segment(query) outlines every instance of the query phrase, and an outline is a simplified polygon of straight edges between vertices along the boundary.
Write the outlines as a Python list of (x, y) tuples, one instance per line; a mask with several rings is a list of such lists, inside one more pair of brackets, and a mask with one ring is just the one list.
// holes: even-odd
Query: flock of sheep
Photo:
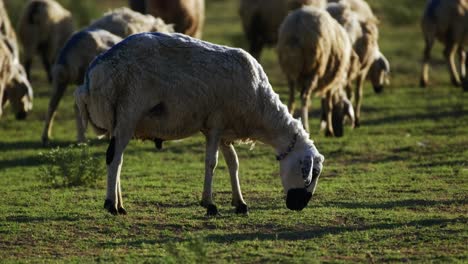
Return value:
[[(85, 130), (88, 122), (98, 134), (111, 139), (106, 155), (108, 168), (107, 191), (105, 208), (113, 214), (125, 214), (120, 187), (120, 172), (125, 148), (132, 138), (150, 139), (160, 148), (163, 141), (184, 138), (201, 131), (206, 138), (205, 181), (201, 205), (207, 208), (208, 215), (216, 215), (218, 211), (212, 199), (212, 180), (218, 157), (218, 148), (222, 151), (230, 173), (232, 189), (232, 203), (237, 213), (246, 214), (248, 209), (241, 192), (238, 175), (238, 161), (233, 142), (241, 140), (258, 140), (272, 146), (278, 154), (277, 159), (280, 163), (280, 174), (286, 197), (286, 204), (289, 209), (302, 210), (308, 203), (316, 187), (324, 159), (309, 138), (308, 116), (311, 94), (322, 97), (322, 127), (328, 136), (342, 136), (346, 117), (353, 127), (360, 126), (363, 84), (366, 79), (370, 80), (376, 93), (381, 92), (389, 77), (390, 67), (388, 61), (379, 49), (379, 22), (367, 3), (363, 0), (270, 0), (267, 5), (264, 0), (240, 0), (240, 14), (245, 34), (249, 44), (249, 53), (240, 49), (221, 46), (200, 40), (204, 22), (204, 0), (129, 0), (131, 9), (123, 7), (108, 12), (85, 28), (74, 32), (72, 14), (53, 0), (30, 0), (19, 22), (18, 35), (23, 47), (25, 70), (20, 62), (17, 41), (2, 2), (0, 8), (1, 29), (0, 54), (2, 66), (0, 81), (0, 113), (6, 101), (10, 102), (18, 119), (23, 119), (32, 107), (32, 90), (28, 80), (33, 57), (38, 52), (53, 88), (42, 136), (43, 145), (48, 144), (57, 107), (69, 84), (80, 86), (75, 91), (76, 104), (75, 109), (79, 142), (85, 140)], [(421, 85), (426, 86), (430, 50), (436, 37), (446, 45), (445, 54), (449, 63), (453, 83), (468, 89), (465, 46), (468, 42), (468, 0), (428, 0), (423, 19), (423, 28), (426, 44)], [(259, 62), (263, 47), (276, 45), (280, 65), (289, 85), (289, 99), (286, 107), (273, 90)], [(300, 92), (300, 121), (293, 118), (296, 89)], [(458, 70), (455, 61), (456, 52), (459, 56)]]

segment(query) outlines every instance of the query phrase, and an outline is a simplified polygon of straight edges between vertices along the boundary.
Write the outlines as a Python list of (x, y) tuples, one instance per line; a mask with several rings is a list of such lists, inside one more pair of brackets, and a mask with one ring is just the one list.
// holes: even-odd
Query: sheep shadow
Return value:
[(271, 240), (275, 241), (279, 240), (290, 241), (295, 241), (321, 238), (330, 235), (337, 235), (348, 232), (365, 231), (378, 229), (379, 230), (394, 230), (402, 228), (413, 227), (419, 228), (436, 226), (445, 227), (449, 224), (462, 223), (466, 223), (467, 219), (463, 217), (452, 219), (429, 219), (400, 223), (388, 223), (357, 226), (337, 226), (315, 227), (305, 230), (292, 230), (283, 228), (277, 229), (265, 229), (269, 231), (261, 232), (242, 233), (220, 234), (212, 234), (207, 236), (206, 240), (210, 242), (223, 243), (228, 243), (257, 240), (264, 241)]
[(360, 203), (348, 202), (327, 202), (323, 203), (323, 207), (334, 207), (350, 209), (387, 209), (404, 208), (431, 207), (446, 206), (455, 204), (460, 205), (467, 205), (468, 201), (462, 199), (454, 200), (433, 200), (411, 199), (405, 200), (391, 201), (380, 203), (366, 203), (358, 202)]
[(416, 114), (402, 115), (398, 115), (388, 116), (381, 118), (370, 120), (363, 120), (364, 125), (375, 126), (379, 126), (385, 124), (391, 124), (396, 123), (407, 122), (411, 120), (439, 120), (448, 118), (452, 118), (461, 117), (468, 114), (468, 110), (454, 110), (450, 111), (432, 112)]

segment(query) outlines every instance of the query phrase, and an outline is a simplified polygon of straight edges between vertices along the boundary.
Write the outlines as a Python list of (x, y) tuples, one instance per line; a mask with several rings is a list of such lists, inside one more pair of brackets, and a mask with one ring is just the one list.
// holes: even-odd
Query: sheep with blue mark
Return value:
[[(49, 103), (48, 111), (46, 116), (44, 128), (42, 135), (42, 145), (48, 145), (52, 132), (52, 127), (58, 105), (65, 92), (68, 85), (71, 84), (79, 85), (83, 83), (84, 75), (90, 62), (98, 55), (122, 40), (123, 39), (105, 30), (85, 30), (77, 32), (71, 36), (61, 51), (56, 62), (53, 67), (52, 76), (53, 91)], [(82, 125), (81, 120), (75, 106), (75, 111), (77, 130), (77, 138), (78, 142), (85, 142), (85, 131)]]
[(294, 10), (303, 6), (314, 6), (320, 8), (325, 8), (327, 3), (326, 0), (272, 0), (268, 1), (260, 0), (241, 0), (240, 4), (239, 13), (241, 17), (244, 33), (249, 43), (249, 53), (259, 60), (264, 47), (268, 46), (272, 46), (276, 44), (278, 39), (278, 31), (282, 22), (290, 10)]
[[(421, 25), (425, 43), (420, 82), (420, 86), (424, 88), (428, 85), (429, 79), (429, 62), (431, 58), (431, 51), (436, 39), (443, 43), (444, 47), (444, 53), (449, 69), (452, 84), (455, 86), (462, 86), (464, 91), (468, 91), (468, 76), (466, 72), (466, 68), (468, 63), (466, 46), (468, 46), (468, 0), (428, 0), (426, 6), (422, 19)], [(457, 70), (457, 55), (459, 67)]]
[(73, 34), (74, 27), (71, 13), (63, 7), (58, 2), (51, 0), (31, 0), (25, 7), (19, 22), (18, 31), (19, 39), (23, 47), (24, 55), (24, 64), (29, 80), (31, 77), (31, 67), (34, 55), (39, 53), (49, 81), (52, 82), (52, 66), (60, 50), (68, 39)]
[(108, 134), (111, 138), (106, 157), (108, 175), (105, 207), (111, 214), (125, 214), (122, 198), (120, 175), (124, 151), (131, 138), (175, 140), (188, 137), (199, 132), (206, 136), (205, 180), (201, 205), (207, 208), (207, 215), (215, 215), (219, 212), (212, 199), (212, 179), (218, 159), (218, 148), (223, 152), (229, 171), (233, 193), (232, 201), (237, 213), (247, 214), (248, 209), (241, 192), (238, 175), (238, 160), (233, 143), (240, 140), (258, 140), (272, 146), (278, 154), (281, 180), (287, 197), (286, 204), (289, 209), (302, 210), (308, 203), (317, 185), (324, 158), (318, 151), (299, 121), (293, 118), (272, 88), (262, 68), (255, 59), (243, 50), (213, 44), (179, 34), (144, 33), (132, 35), (95, 59), (88, 70), (84, 84), (75, 91), (75, 98), (85, 125), (89, 122), (98, 134)]
[(105, 13), (103, 17), (91, 23), (88, 29), (103, 29), (108, 31), (117, 36), (124, 38), (135, 33), (148, 32), (158, 32), (169, 33), (174, 32), (173, 24), (167, 24), (160, 18), (156, 18), (151, 15), (144, 15), (138, 12), (133, 11), (129, 8), (123, 7), (121, 8), (115, 9), (109, 12)]
[(309, 131), (309, 120), (308, 116), (311, 94), (325, 98), (322, 111), (325, 117), (325, 131), (327, 136), (343, 136), (343, 123), (346, 116), (354, 119), (354, 113), (351, 103), (347, 98), (344, 91), (351, 65), (352, 51), (351, 43), (343, 27), (324, 10), (312, 7), (304, 7), (289, 14), (280, 27), (278, 44), (277, 48), (280, 66), (288, 81), (289, 91), (288, 107), (290, 112), (294, 114), (294, 101), (296, 90), (300, 91), (301, 107), (301, 118), (304, 128)]

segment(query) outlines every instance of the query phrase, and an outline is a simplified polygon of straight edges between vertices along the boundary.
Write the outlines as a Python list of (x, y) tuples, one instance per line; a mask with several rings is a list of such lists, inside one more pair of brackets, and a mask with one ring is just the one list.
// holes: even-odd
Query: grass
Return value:
[[(468, 94), (450, 86), (446, 66), (442, 61), (440, 44), (435, 51), (431, 77), (432, 85), (427, 89), (417, 88), (422, 44), (418, 21), (424, 1), (370, 1), (381, 18), (381, 48), (392, 63), (392, 85), (381, 95), (375, 95), (370, 87), (366, 87), (361, 128), (347, 131), (344, 138), (326, 138), (318, 132), (318, 99), (314, 99), (311, 121), (312, 137), (327, 160), (316, 194), (307, 208), (300, 213), (286, 210), (273, 149), (260, 143), (250, 152), (250, 146), (238, 146), (241, 182), (245, 198), (252, 211), (248, 217), (236, 216), (230, 204), (231, 198), (228, 171), (221, 158), (214, 181), (215, 200), (223, 216), (212, 218), (204, 217), (205, 210), (198, 205), (201, 196), (204, 166), (204, 142), (200, 135), (181, 141), (167, 142), (162, 151), (156, 151), (150, 142), (132, 141), (126, 152), (122, 173), (123, 196), (129, 215), (116, 217), (110, 215), (102, 209), (105, 195), (105, 175), (98, 175), (97, 187), (51, 188), (38, 179), (41, 166), (47, 165), (38, 153), (50, 150), (41, 147), (40, 140), (50, 89), (40, 68), (36, 67), (33, 73), (35, 95), (34, 110), (25, 122), (17, 122), (8, 108), (0, 124), (0, 262), (157, 262), (166, 263), (195, 262), (276, 263), (353, 262), (458, 262), (467, 263), (468, 165)], [(237, 1), (208, 0), (205, 39), (217, 43), (246, 47), (237, 13)], [(71, 86), (60, 106), (54, 129), (53, 147), (66, 147), (76, 140)], [(261, 61), (275, 90), (286, 99), (286, 84), (278, 66), (274, 50), (269, 49), (263, 55)], [(107, 142), (93, 139), (90, 143), (91, 154), (100, 157), (104, 167)], [(398, 20), (399, 10), (404, 10), (403, 18)]]

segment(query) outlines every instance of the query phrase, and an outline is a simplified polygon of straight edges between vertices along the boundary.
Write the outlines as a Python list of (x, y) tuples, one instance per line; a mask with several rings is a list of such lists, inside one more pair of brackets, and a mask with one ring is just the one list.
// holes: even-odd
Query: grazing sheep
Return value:
[(385, 56), (379, 51), (376, 52), (375, 58), (371, 66), (367, 75), (367, 79), (372, 83), (374, 90), (376, 93), (380, 93), (384, 90), (384, 85), (388, 85), (390, 81), (389, 78), (390, 70), (390, 66), (389, 62)]
[[(5, 7), (3, 0), (0, 0), (0, 34), (3, 36), (7, 37), (10, 41), (10, 42), (15, 44), (16, 46), (17, 40), (16, 34), (11, 24), (8, 13)], [(18, 51), (17, 46), (13, 47), (16, 49), (15, 53)]]
[[(362, 103), (364, 83), (371, 67), (377, 58), (376, 55), (379, 51), (378, 42), (378, 29), (374, 20), (365, 20), (357, 13), (353, 11), (348, 4), (341, 3), (330, 3), (327, 7), (327, 12), (345, 28), (352, 43), (353, 49), (359, 58), (360, 68), (356, 78), (356, 83), (354, 101), (355, 101), (354, 108), (355, 115), (354, 126), (359, 128), (360, 124), (360, 111)], [(348, 83), (346, 89), (349, 97), (353, 97), (352, 87), (351, 83), (352, 79), (348, 79)]]
[[(45, 124), (42, 136), (42, 144), (47, 146), (51, 134), (53, 122), (58, 105), (66, 90), (68, 84), (74, 84), (79, 85), (83, 83), (84, 75), (89, 64), (96, 56), (110, 48), (123, 39), (105, 30), (86, 30), (80, 31), (72, 35), (60, 52), (57, 60), (53, 67), (52, 75), (53, 91), (49, 104), (48, 110), (45, 121)], [(76, 110), (77, 130), (77, 138), (79, 142), (85, 141), (85, 131), (81, 124), (81, 120)]]
[(184, 138), (201, 131), (206, 136), (205, 182), (201, 205), (207, 208), (208, 215), (218, 214), (212, 199), (212, 179), (218, 156), (218, 147), (223, 153), (230, 173), (233, 196), (232, 204), (236, 207), (236, 213), (247, 213), (248, 209), (242, 197), (238, 176), (238, 158), (232, 143), (239, 140), (259, 140), (275, 148), (280, 162), (280, 174), (285, 193), (287, 208), (301, 211), (307, 204), (315, 190), (322, 167), (323, 157), (317, 150), (300, 123), (292, 117), (272, 89), (262, 68), (254, 58), (242, 50), (212, 44), (180, 34), (141, 33), (129, 37), (95, 59), (88, 69), (84, 84), (75, 91), (76, 102), (85, 123), (89, 122), (98, 134), (108, 134), (111, 138), (106, 157), (108, 175), (105, 208), (113, 214), (124, 214), (120, 184), (120, 172), (124, 151), (131, 138), (172, 140)]
[[(302, 106), (301, 111), (301, 117), (304, 127), (308, 130), (308, 115), (311, 93), (327, 98), (323, 105), (327, 123), (326, 131), (327, 135), (342, 136), (342, 127), (345, 114), (353, 116), (351, 103), (342, 101), (341, 92), (347, 80), (352, 52), (351, 44), (345, 31), (326, 11), (311, 7), (304, 7), (290, 13), (283, 22), (279, 30), (278, 51), (280, 65), (288, 80), (289, 88), (289, 98), (288, 107), (292, 114), (294, 110), (294, 98), (295, 90), (299, 89)], [(340, 115), (333, 117), (334, 104), (340, 103), (344, 106)], [(336, 132), (333, 127), (340, 127)]]
[(52, 82), (52, 65), (55, 61), (56, 57), (58, 53), (72, 33), (74, 29), (72, 17), (71, 13), (56, 2), (52, 0), (30, 0), (26, 6), (21, 16), (18, 28), (18, 33), (20, 41), (23, 46), (24, 54), (24, 63), (28, 79), (30, 79), (30, 74), (33, 57), (37, 51), (40, 56), (49, 81)]
[[(459, 87), (462, 83), (464, 91), (468, 91), (468, 78), (466, 74), (466, 48), (468, 44), (468, 0), (428, 0), (425, 9), (421, 25), (425, 41), (425, 47), (423, 55), (422, 70), (420, 82), (420, 87), (426, 87), (428, 83), (429, 65), (432, 47), (436, 39), (445, 44), (444, 55), (448, 63), (452, 84)], [(457, 52), (459, 57), (460, 72), (457, 71), (456, 62)]]
[(26, 118), (27, 114), (32, 108), (33, 94), (32, 89), (27, 79), (27, 77), (23, 67), (20, 62), (11, 40), (4, 36), (0, 36), (0, 65), (1, 69), (0, 74), (0, 117), (2, 116), (3, 110), (9, 102), (12, 106), (13, 112), (15, 113), (16, 119), (21, 120)]
[(93, 22), (87, 29), (101, 29), (106, 30), (115, 35), (124, 38), (130, 35), (143, 32), (159, 32), (170, 33), (174, 31), (172, 25), (167, 25), (162, 19), (154, 17), (150, 15), (143, 15), (137, 12), (130, 10), (129, 8), (123, 7), (111, 11), (107, 13), (101, 18)]
[(267, 2), (263, 0), (241, 0), (240, 5), (239, 13), (241, 17), (243, 26), (244, 32), (249, 43), (249, 53), (253, 55), (256, 59), (259, 59), (264, 46), (271, 46), (277, 44), (279, 26), (287, 15), (289, 10), (297, 9), (303, 5), (308, 5), (323, 8), (326, 6), (326, 0), (272, 0)]
[(201, 38), (205, 19), (205, 4), (204, 0), (170, 0), (172, 1), (164, 0), (129, 0), (129, 6), (134, 10), (144, 14), (150, 14), (156, 17), (161, 17), (165, 22), (173, 24), (175, 31), (181, 33), (194, 37)]

